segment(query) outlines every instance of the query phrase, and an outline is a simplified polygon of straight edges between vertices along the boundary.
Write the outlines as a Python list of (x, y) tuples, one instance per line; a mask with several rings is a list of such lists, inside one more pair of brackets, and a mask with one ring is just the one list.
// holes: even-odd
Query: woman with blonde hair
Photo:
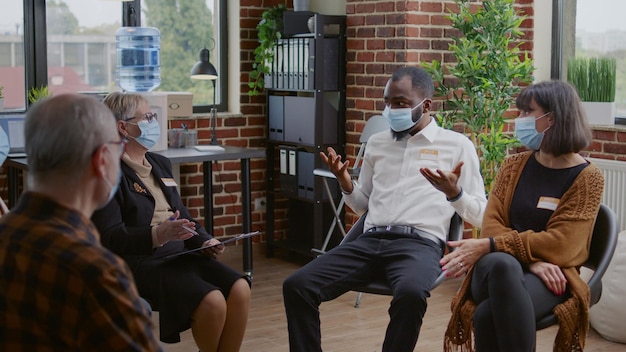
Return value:
[[(115, 114), (119, 134), (128, 140), (121, 164), (121, 182), (113, 200), (104, 208), (96, 212), (92, 218), (102, 236), (102, 243), (127, 261), (133, 273), (139, 292), (159, 313), (160, 338), (164, 342), (171, 343), (181, 341), (178, 333), (191, 327), (194, 339), (201, 351), (238, 351), (242, 342), (247, 321), (250, 296), (250, 282), (246, 276), (219, 262), (215, 257), (224, 251), (224, 246), (193, 219), (178, 194), (169, 159), (147, 151), (159, 141), (160, 133), (159, 122), (155, 113), (151, 112), (148, 102), (139, 94), (115, 92), (105, 97), (104, 102)], [(198, 252), (181, 255), (173, 259), (163, 259), (168, 255), (207, 245), (215, 246)]]

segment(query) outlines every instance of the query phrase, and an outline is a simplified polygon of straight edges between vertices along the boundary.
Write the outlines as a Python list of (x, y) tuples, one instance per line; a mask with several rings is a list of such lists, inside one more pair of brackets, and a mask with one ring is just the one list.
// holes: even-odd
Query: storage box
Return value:
[(187, 118), (192, 116), (193, 112), (193, 107), (192, 102), (193, 94), (189, 92), (149, 92), (144, 95), (152, 102), (159, 101), (158, 106), (167, 107), (167, 119), (183, 117)]
[(148, 93), (143, 93), (142, 95), (148, 102), (150, 106), (150, 109), (152, 112), (157, 114), (157, 120), (159, 124), (160, 128), (160, 138), (158, 142), (149, 150), (153, 152), (165, 150), (168, 148), (167, 131), (169, 127), (169, 124), (167, 116), (167, 95), (156, 92), (150, 92)]
[(167, 94), (168, 118), (183, 117), (191, 117), (193, 113), (193, 105), (192, 101), (193, 97), (193, 94), (189, 92), (164, 92), (164, 94)]

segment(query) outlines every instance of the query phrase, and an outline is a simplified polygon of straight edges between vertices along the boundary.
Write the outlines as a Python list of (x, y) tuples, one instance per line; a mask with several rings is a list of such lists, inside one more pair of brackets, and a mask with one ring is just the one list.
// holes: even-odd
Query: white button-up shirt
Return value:
[[(408, 136), (401, 140), (395, 140), (390, 131), (384, 131), (371, 136), (367, 144), (359, 177), (352, 193), (346, 196), (346, 204), (359, 215), (369, 210), (364, 226), (364, 230), (376, 226), (399, 225), (409, 225), (438, 236), (445, 242), (449, 228), (450, 220), (455, 211), (465, 220), (477, 227), (481, 227), (486, 201), (484, 185), (479, 169), (479, 160), (474, 146), (470, 140), (462, 134), (439, 127), (434, 118), (425, 128), (413, 136)], [(453, 202), (448, 201), (445, 194), (434, 187), (420, 172), (420, 168), (426, 167), (432, 170), (452, 171), (460, 161), (464, 162), (458, 184), (463, 190), (462, 196)]]

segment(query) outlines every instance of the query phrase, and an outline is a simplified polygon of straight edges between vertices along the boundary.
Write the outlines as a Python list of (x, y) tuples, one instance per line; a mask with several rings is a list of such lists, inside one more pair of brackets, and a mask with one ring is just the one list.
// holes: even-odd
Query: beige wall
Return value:
[(535, 76), (535, 81), (549, 80), (551, 72), (551, 47), (552, 43), (551, 39), (552, 35), (552, 1), (541, 0), (543, 1), (535, 1), (533, 5), (534, 7), (534, 34), (533, 39), (534, 43), (533, 50), (534, 64), (536, 69), (534, 74)]
[[(228, 1), (228, 7), (227, 11), (228, 21), (228, 37), (229, 42), (228, 49), (228, 76), (231, 82), (239, 82), (241, 74), (240, 63), (240, 13), (240, 1)], [(237, 114), (241, 112), (240, 105), (240, 84), (229, 84), (228, 97), (228, 112)]]
[(346, 0), (310, 0), (309, 10), (315, 12), (326, 15), (346, 15)]

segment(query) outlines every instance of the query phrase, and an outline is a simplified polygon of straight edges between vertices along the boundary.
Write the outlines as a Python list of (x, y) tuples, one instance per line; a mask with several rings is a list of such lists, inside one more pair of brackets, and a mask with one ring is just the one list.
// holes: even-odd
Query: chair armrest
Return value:
[(313, 170), (313, 174), (316, 176), (320, 176), (323, 177), (336, 179), (335, 175), (330, 171), (331, 170), (321, 168), (317, 168)]
[[(464, 222), (459, 214), (455, 212), (452, 218), (451, 217), (450, 225), (448, 233), (447, 241), (458, 241), (463, 239)], [(454, 251), (457, 247), (452, 247), (446, 246), (450, 252)]]

